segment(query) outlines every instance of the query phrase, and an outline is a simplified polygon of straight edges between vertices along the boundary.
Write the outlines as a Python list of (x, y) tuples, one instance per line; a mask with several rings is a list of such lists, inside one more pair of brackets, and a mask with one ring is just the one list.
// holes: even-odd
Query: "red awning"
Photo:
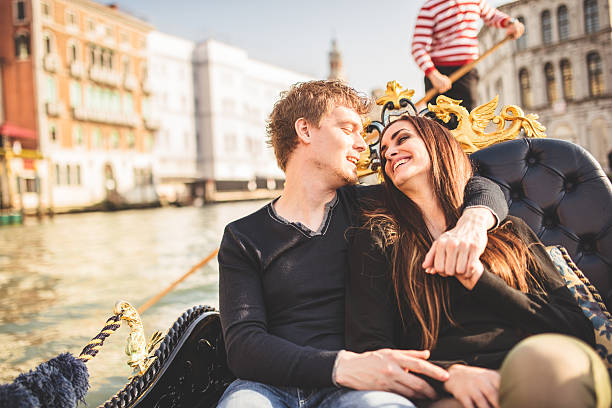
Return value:
[(0, 135), (4, 135), (6, 136), (19, 138), (30, 139), (36, 139), (36, 132), (32, 130), (21, 127), (6, 122), (0, 126)]

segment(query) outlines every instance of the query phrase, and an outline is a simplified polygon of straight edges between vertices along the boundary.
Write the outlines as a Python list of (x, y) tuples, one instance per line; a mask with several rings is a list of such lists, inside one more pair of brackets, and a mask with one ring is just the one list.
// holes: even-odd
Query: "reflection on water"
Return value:
[[(53, 219), (29, 220), (22, 226), (5, 226), (0, 228), (0, 383), (11, 382), (16, 376), (65, 351), (78, 355), (85, 344), (96, 335), (112, 312), (115, 300), (124, 299), (138, 307), (182, 275), (218, 246), (225, 224), (262, 206), (264, 202), (243, 202), (211, 205), (203, 208), (168, 208), (110, 213), (94, 213), (57, 216)], [(218, 307), (218, 264), (213, 260), (185, 281), (142, 316), (147, 337), (157, 329), (165, 330), (187, 309), (200, 303)], [(97, 406), (125, 384), (131, 373), (123, 350), (129, 329), (123, 327), (108, 339), (99, 355), (88, 363), (91, 387), (87, 400), (88, 406)]]

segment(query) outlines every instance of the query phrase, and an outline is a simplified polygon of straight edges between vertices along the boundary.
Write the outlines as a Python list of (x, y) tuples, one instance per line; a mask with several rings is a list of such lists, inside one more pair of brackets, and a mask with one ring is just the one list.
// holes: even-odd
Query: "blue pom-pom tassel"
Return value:
[(59, 369), (62, 374), (73, 386), (77, 402), (83, 402), (89, 388), (89, 375), (88, 370), (84, 362), (78, 359), (69, 353), (65, 353), (59, 355), (48, 362), (51, 365)]
[(89, 387), (89, 376), (85, 363), (77, 359), (68, 352), (41, 364), (33, 370), (18, 376), (13, 383), (0, 386), (0, 408), (8, 407), (15, 408), (74, 408), (79, 401), (83, 401)]
[(41, 406), (37, 398), (32, 395), (29, 390), (24, 387), (20, 384), (14, 382), (9, 384), (0, 385), (0, 408), (40, 408)]

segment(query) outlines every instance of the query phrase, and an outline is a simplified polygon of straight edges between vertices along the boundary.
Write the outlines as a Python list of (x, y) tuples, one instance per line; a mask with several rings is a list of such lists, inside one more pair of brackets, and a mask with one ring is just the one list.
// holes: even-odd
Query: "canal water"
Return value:
[[(119, 299), (126, 300), (137, 307), (162, 290), (218, 247), (225, 224), (263, 206), (265, 201), (216, 204), (198, 208), (190, 207), (63, 215), (41, 220), (27, 219), (24, 225), (0, 227), (0, 383), (10, 382), (18, 375), (63, 352), (78, 354), (91, 338), (97, 334), (112, 313), (114, 303)], [(188, 308), (200, 304), (218, 307), (218, 266), (216, 257), (141, 316), (147, 338), (156, 330), (166, 330)], [(126, 383), (131, 373), (124, 350), (129, 329), (127, 325), (108, 338), (99, 354), (88, 363), (91, 387), (86, 400), (89, 407), (97, 407)]]

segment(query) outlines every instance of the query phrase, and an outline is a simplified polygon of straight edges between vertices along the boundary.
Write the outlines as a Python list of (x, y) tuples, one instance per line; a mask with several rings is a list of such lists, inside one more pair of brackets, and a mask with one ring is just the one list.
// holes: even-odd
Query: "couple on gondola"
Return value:
[(283, 195), (254, 213), (227, 225), (220, 249), (220, 310), (229, 367), (237, 377), (219, 401), (219, 407), (597, 407), (610, 406), (610, 384), (606, 368), (593, 349), (595, 343), (593, 327), (569, 292), (537, 237), (522, 220), (508, 216), (505, 198), (496, 184), (472, 174), (471, 163), (453, 136), (433, 119), (405, 114), (388, 123), (380, 135), (379, 146), (383, 184), (375, 186), (358, 186), (356, 163), (367, 146), (362, 136), (362, 116), (369, 111), (369, 101), (338, 81), (314, 81), (294, 85), (276, 104), (267, 123), (270, 142), (286, 179)]

